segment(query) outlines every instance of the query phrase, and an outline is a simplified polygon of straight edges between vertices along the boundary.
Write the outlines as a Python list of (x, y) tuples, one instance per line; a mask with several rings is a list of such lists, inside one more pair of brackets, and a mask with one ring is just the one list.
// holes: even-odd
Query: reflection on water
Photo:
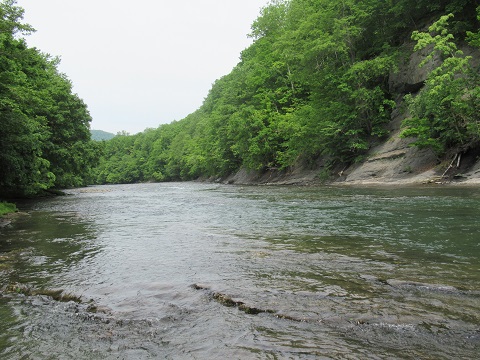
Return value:
[(19, 216), (16, 220), (14, 225), (1, 230), (0, 253), (5, 253), (5, 258), (10, 262), (8, 282), (16, 282), (30, 284), (38, 287), (55, 286), (58, 280), (75, 265), (96, 253), (94, 242), (95, 237), (89, 226), (74, 214), (44, 212), (40, 211)]
[[(59, 288), (83, 296), (85, 303), (58, 303), (44, 296), (0, 295), (0, 354), (7, 358), (48, 358), (52, 352), (77, 358), (122, 359), (163, 358), (221, 359), (226, 358), (390, 358), (474, 358), (480, 349), (480, 249), (479, 236), (480, 189), (408, 188), (403, 189), (258, 187), (223, 186), (208, 184), (182, 183), (93, 187), (71, 191), (69, 196), (23, 204), (29, 215), (20, 217), (8, 228), (0, 229), (0, 278), (3, 284), (21, 283), (40, 288)], [(262, 311), (256, 315), (248, 314), (237, 306), (225, 306), (218, 298)]]

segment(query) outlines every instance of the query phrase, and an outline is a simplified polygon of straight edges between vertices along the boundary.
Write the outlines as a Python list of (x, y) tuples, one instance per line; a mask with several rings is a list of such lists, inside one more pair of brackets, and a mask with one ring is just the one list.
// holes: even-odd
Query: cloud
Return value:
[(45, 52), (62, 59), (59, 69), (69, 77), (74, 85), (74, 90), (87, 104), (93, 118), (92, 128), (113, 132), (124, 130), (134, 133), (182, 118), (197, 109), (202, 103), (214, 81), (229, 72), (238, 63), (240, 52), (252, 42), (247, 37), (251, 25), (268, 1), (264, 0), (179, 0), (175, 1), (155, 0), (138, 0), (134, 2), (121, 0), (18, 0), (18, 5), (25, 9), (25, 21), (36, 28), (37, 32), (27, 37), (27, 42)]

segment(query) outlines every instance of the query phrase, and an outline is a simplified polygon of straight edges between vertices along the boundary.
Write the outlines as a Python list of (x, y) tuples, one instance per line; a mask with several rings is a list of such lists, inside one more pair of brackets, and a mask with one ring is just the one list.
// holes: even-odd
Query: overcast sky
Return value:
[(28, 44), (44, 52), (61, 58), (59, 70), (67, 75), (74, 85), (74, 90), (86, 103), (93, 118), (91, 128), (115, 133), (124, 130), (132, 134), (183, 118), (199, 108), (215, 80), (229, 73), (239, 60), (240, 52), (251, 44), (252, 40), (247, 37), (251, 25), (269, 0), (48, 0), (17, 0), (17, 4), (25, 9), (24, 21), (34, 27), (38, 32), (26, 37)]

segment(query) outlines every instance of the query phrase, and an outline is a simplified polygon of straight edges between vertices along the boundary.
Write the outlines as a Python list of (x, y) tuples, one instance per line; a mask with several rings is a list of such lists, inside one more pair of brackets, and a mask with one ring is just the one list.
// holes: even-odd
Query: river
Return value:
[[(480, 188), (404, 187), (367, 188), (325, 187), (238, 186), (195, 183), (164, 183), (89, 187), (67, 191), (67, 196), (23, 202), (18, 205), (24, 214), (0, 231), (0, 358), (5, 359), (396, 359), (475, 359), (480, 352)], [(23, 287), (34, 289), (57, 289), (81, 297), (82, 302), (62, 302), (38, 293), (27, 295), (18, 290)]]

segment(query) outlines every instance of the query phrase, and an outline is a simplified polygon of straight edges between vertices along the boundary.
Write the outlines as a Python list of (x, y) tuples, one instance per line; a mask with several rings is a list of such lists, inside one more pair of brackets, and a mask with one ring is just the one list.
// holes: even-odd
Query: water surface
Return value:
[[(9, 359), (25, 358), (34, 359), (56, 358), (93, 359), (146, 359), (150, 358), (185, 359), (306, 359), (405, 358), (440, 359), (476, 358), (480, 350), (480, 188), (369, 188), (230, 186), (192, 183), (169, 183), (92, 187), (69, 191), (69, 196), (42, 200), (19, 205), (28, 213), (0, 231), (0, 278), (4, 287), (10, 284), (24, 284), (36, 289), (60, 289), (83, 297), (83, 304), (57, 302), (46, 296), (28, 296), (4, 292), (0, 297), (0, 356)], [(251, 315), (245, 308), (258, 310)]]

